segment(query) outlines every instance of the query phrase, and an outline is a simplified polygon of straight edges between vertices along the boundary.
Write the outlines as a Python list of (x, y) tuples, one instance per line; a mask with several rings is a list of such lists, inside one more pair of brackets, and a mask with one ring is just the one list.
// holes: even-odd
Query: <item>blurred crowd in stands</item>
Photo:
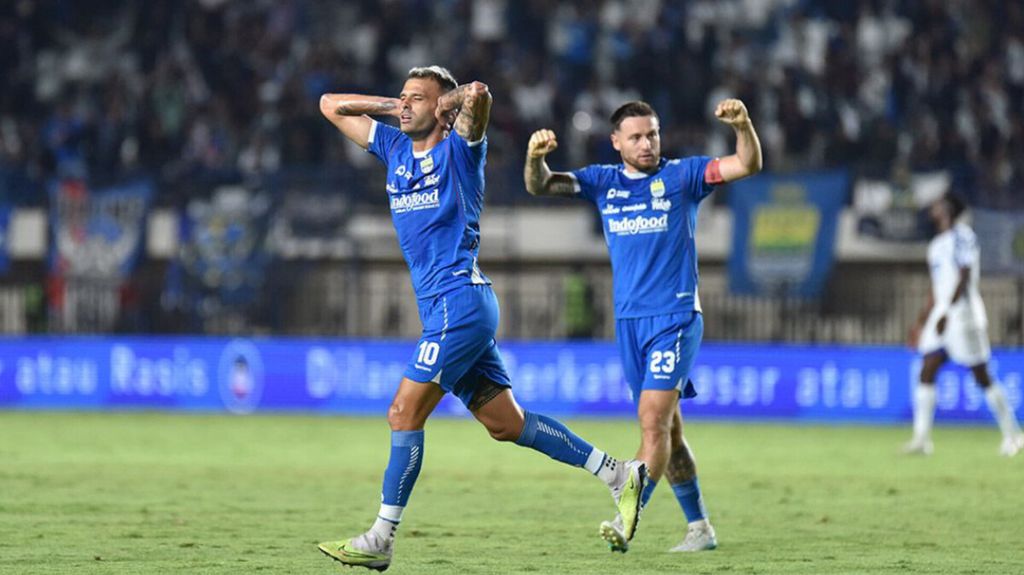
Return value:
[(410, 66), (436, 63), (448, 66), (460, 81), (483, 80), (494, 93), (488, 174), (491, 202), (522, 201), (521, 159), (529, 133), (542, 126), (556, 130), (563, 144), (552, 163), (555, 169), (617, 159), (607, 142), (607, 115), (624, 100), (641, 97), (654, 105), (662, 117), (664, 155), (723, 154), (733, 145), (730, 132), (714, 122), (711, 111), (719, 99), (736, 95), (748, 104), (763, 141), (768, 170), (787, 171), (843, 166), (868, 179), (897, 181), (914, 172), (948, 170), (954, 189), (978, 206), (1024, 208), (1024, 3), (1001, 0), (484, 0), (8, 0), (0, 5), (0, 193), (14, 203), (44, 204), (46, 182), (57, 176), (84, 177), (98, 185), (145, 173), (158, 183), (161, 203), (175, 203), (219, 182), (258, 179), (282, 170), (317, 170), (343, 190), (373, 199), (383, 182), (372, 158), (347, 144), (318, 115), (317, 99), (323, 91), (396, 94)]

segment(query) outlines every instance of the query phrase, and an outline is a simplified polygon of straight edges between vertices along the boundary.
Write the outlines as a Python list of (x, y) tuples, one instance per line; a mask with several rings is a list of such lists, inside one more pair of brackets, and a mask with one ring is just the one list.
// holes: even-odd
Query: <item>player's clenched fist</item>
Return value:
[(531, 158), (537, 158), (545, 156), (557, 149), (558, 145), (554, 131), (543, 129), (533, 133), (529, 141), (527, 154)]
[(722, 122), (732, 126), (736, 126), (750, 121), (747, 109), (745, 105), (741, 100), (735, 99), (727, 99), (720, 102), (715, 109), (715, 116)]

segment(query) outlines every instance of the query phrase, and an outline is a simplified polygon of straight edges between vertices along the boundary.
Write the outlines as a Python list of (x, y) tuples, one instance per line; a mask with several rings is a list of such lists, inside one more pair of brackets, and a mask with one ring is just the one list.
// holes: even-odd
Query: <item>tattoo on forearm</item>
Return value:
[(528, 158), (526, 164), (524, 177), (526, 184), (527, 190), (534, 195), (545, 195), (546, 191), (545, 189), (546, 172), (543, 158)]
[(452, 110), (463, 106), (465, 93), (469, 85), (465, 84), (443, 94), (439, 100), (439, 106), (444, 110)]
[(560, 179), (553, 179), (548, 185), (548, 191), (549, 195), (558, 196), (571, 196), (575, 195), (575, 187), (571, 182), (567, 182)]
[(386, 114), (396, 109), (396, 103), (392, 101), (373, 102), (365, 101), (346, 101), (339, 104), (336, 111), (340, 115), (363, 115), (361, 114), (374, 115)]
[(576, 193), (574, 181), (564, 174), (552, 174), (543, 157), (528, 158), (524, 170), (524, 178), (527, 190), (534, 195), (543, 196), (572, 196)]
[(459, 135), (470, 141), (476, 141), (482, 138), (486, 129), (490, 114), (491, 96), (483, 84), (473, 82), (459, 87), (444, 95), (439, 103), (443, 112), (458, 108), (459, 110), (458, 116), (455, 121), (454, 128)]
[(462, 136), (468, 139), (472, 136), (473, 128), (476, 123), (476, 111), (473, 109), (476, 102), (476, 97), (468, 97), (463, 100), (462, 107), (455, 122), (454, 129)]

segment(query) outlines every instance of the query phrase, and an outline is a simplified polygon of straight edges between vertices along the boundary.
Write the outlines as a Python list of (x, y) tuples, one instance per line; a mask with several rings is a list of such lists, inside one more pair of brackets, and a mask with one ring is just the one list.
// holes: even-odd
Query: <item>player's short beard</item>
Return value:
[(653, 170), (657, 168), (658, 164), (658, 156), (654, 155), (655, 159), (650, 165), (643, 165), (639, 159), (639, 153), (632, 160), (628, 162), (635, 170), (642, 172), (648, 172)]

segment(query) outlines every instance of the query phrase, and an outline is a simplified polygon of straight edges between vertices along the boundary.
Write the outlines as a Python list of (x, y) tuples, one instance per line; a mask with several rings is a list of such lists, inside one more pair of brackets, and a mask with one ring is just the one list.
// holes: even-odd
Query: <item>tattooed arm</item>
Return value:
[(546, 162), (545, 156), (556, 149), (558, 144), (554, 133), (550, 130), (538, 130), (531, 137), (528, 144), (527, 156), (524, 171), (524, 178), (527, 191), (533, 196), (575, 196), (576, 183), (573, 177), (567, 173), (552, 172)]
[(399, 116), (401, 112), (401, 101), (395, 98), (349, 94), (323, 94), (320, 100), (320, 112), (349, 139), (363, 148), (367, 148), (369, 144), (368, 140), (372, 123), (370, 115), (384, 115)]
[(456, 88), (441, 96), (438, 101), (437, 116), (443, 120), (452, 110), (459, 110), (454, 123), (454, 130), (464, 139), (468, 142), (473, 143), (480, 141), (484, 136), (488, 123), (492, 101), (492, 97), (487, 86), (481, 82), (475, 81)]

